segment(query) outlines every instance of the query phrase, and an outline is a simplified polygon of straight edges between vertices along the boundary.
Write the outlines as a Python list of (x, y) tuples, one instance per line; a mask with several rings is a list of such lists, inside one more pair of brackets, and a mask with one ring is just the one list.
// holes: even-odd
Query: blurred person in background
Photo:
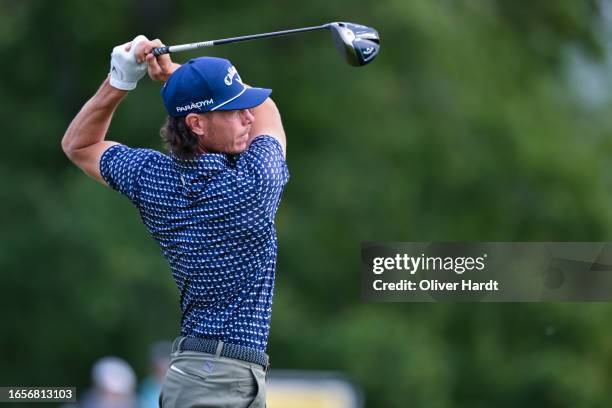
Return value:
[(95, 363), (92, 369), (92, 380), (93, 388), (86, 392), (83, 398), (80, 398), (81, 402), (77, 406), (80, 408), (138, 408), (138, 404), (135, 392), (136, 378), (134, 371), (129, 364), (120, 358), (111, 356), (102, 358)]
[(170, 356), (172, 345), (171, 341), (161, 341), (152, 345), (150, 355), (151, 370), (150, 375), (143, 380), (140, 385), (139, 399), (141, 408), (159, 408), (159, 399), (164, 378), (170, 363)]

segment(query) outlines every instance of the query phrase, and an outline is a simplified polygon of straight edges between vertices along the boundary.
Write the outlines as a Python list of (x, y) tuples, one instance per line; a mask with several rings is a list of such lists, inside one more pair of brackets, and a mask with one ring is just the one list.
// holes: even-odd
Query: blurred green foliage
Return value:
[[(51, 2), (27, 0), (2, 3), (0, 30), (4, 147), (0, 152), (2, 319), (0, 385), (88, 385), (91, 362), (105, 354), (119, 355), (132, 363), (140, 376), (146, 374), (148, 345), (158, 339), (175, 337), (179, 327), (178, 294), (162, 256), (127, 200), (84, 176), (62, 154), (59, 143), (67, 124), (107, 74), (111, 48), (141, 33), (174, 44), (339, 21), (355, 21), (378, 28), (383, 41), (377, 61), (359, 70), (346, 65), (337, 55), (326, 32), (219, 47), (206, 53), (231, 59), (249, 84), (271, 87), (288, 135), (288, 162), (291, 174), (277, 218), (279, 258), (269, 351), (274, 368), (326, 369), (344, 371), (364, 389), (368, 407), (588, 407), (612, 405), (612, 335), (606, 324), (612, 306), (605, 304), (364, 304), (359, 297), (360, 241), (611, 241), (612, 231), (610, 156), (612, 149), (610, 104), (589, 108), (572, 92), (567, 73), (566, 50), (577, 49), (592, 63), (603, 63), (605, 49), (600, 31), (604, 1), (423, 0), (371, 2), (340, 0), (290, 4), (278, 1), (209, 4), (168, 0), (120, 2), (108, 0)], [(116, 115), (108, 137), (129, 145), (163, 149), (157, 133), (165, 118), (158, 85), (147, 79), (125, 100)], [(195, 52), (174, 56), (177, 63), (203, 54)]]

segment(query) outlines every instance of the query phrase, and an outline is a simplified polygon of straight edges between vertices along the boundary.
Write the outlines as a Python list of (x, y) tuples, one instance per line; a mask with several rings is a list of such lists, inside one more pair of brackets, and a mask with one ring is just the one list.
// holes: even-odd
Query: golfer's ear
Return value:
[(200, 136), (204, 135), (205, 131), (206, 124), (206, 120), (203, 115), (194, 113), (189, 113), (185, 118), (186, 123), (189, 128), (196, 134)]

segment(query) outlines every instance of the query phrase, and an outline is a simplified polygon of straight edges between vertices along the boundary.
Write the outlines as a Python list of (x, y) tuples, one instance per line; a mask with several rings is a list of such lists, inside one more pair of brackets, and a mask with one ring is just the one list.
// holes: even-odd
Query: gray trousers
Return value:
[(260, 365), (219, 356), (222, 347), (218, 347), (216, 355), (193, 351), (181, 351), (173, 352), (171, 362), (164, 381), (160, 398), (160, 408), (264, 408), (266, 399), (265, 377), (266, 373)]

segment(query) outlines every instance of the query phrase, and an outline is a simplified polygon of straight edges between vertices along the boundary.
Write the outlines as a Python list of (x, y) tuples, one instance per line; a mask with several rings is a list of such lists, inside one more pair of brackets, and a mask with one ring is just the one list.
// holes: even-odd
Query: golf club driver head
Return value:
[(356, 66), (362, 66), (367, 64), (373, 60), (378, 55), (380, 48), (380, 39), (378, 33), (375, 29), (365, 26), (357, 24), (345, 22), (335, 22), (329, 24), (335, 46), (349, 64)]

